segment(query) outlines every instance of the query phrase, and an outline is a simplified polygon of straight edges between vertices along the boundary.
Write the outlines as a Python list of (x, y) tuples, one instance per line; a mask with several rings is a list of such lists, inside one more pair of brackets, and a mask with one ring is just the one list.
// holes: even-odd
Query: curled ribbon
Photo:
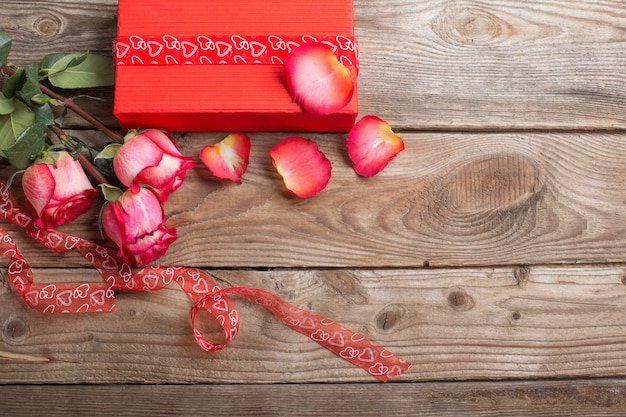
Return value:
[[(47, 230), (36, 228), (33, 217), (21, 210), (5, 185), (0, 182), (0, 216), (24, 229), (28, 235), (55, 252), (64, 252), (75, 249), (94, 267), (103, 279), (104, 283), (74, 283), (38, 284), (34, 282), (33, 272), (12, 238), (5, 230), (0, 229), (0, 253), (9, 257), (6, 277), (31, 309), (44, 313), (111, 312), (115, 310), (115, 294), (118, 290), (141, 291), (157, 291), (175, 281), (193, 302), (190, 314), (194, 336), (200, 347), (206, 351), (215, 352), (224, 348), (237, 334), (239, 327), (239, 315), (228, 295), (236, 295), (260, 305), (269, 311), (289, 327), (307, 336), (340, 357), (361, 368), (383, 382), (406, 371), (412, 365), (362, 336), (321, 315), (300, 308), (287, 302), (269, 291), (248, 287), (230, 287), (222, 289), (208, 273), (196, 268), (165, 266), (151, 266), (140, 269), (134, 269), (106, 248), (80, 238), (54, 230)], [(215, 343), (205, 338), (195, 327), (196, 316), (201, 309), (213, 316), (222, 327), (225, 337), (223, 342)]]

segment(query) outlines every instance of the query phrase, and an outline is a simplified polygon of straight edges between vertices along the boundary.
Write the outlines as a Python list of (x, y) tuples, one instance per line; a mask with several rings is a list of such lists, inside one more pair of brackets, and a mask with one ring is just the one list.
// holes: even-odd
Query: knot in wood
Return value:
[(435, 20), (432, 25), (433, 30), (445, 41), (453, 44), (476, 45), (489, 44), (494, 42), (501, 41), (509, 37), (515, 32), (511, 25), (488, 10), (472, 7), (463, 7), (454, 6), (445, 8)]
[(62, 21), (58, 16), (50, 14), (46, 14), (37, 18), (33, 24), (34, 30), (40, 35), (44, 37), (52, 37), (58, 35), (61, 30), (62, 25)]
[(396, 326), (397, 324), (404, 315), (406, 311), (402, 305), (398, 304), (391, 304), (384, 307), (377, 316), (376, 321), (377, 327), (383, 331), (387, 331)]
[(514, 270), (513, 274), (517, 285), (522, 286), (528, 281), (530, 273), (530, 269), (526, 266), (522, 266)]
[[(438, 182), (434, 182), (425, 194), (431, 198), (428, 209), (433, 214), (430, 227), (445, 235), (453, 234), (458, 237), (490, 239), (496, 236), (500, 240), (502, 236), (513, 237), (527, 234), (536, 227), (538, 207), (545, 191), (540, 172), (530, 160), (523, 155), (493, 154), (476, 160), (464, 161), (452, 170)], [(471, 244), (476, 245), (475, 239)]]
[(329, 271), (323, 274), (326, 284), (331, 288), (340, 296), (350, 303), (355, 304), (362, 304), (367, 302), (367, 294), (362, 289), (356, 277), (348, 272), (338, 270), (336, 271)]
[(448, 303), (451, 308), (456, 311), (466, 311), (471, 310), (474, 306), (474, 301), (472, 297), (462, 288), (457, 287), (452, 289), (448, 294)]
[(30, 332), (29, 326), (27, 325), (25, 321), (20, 318), (13, 317), (8, 319), (4, 324), (2, 328), (2, 334), (3, 338), (8, 342), (17, 342), (21, 341), (25, 339), (29, 336)]
[(480, 159), (468, 162), (456, 170), (447, 180), (445, 190), (447, 194), (446, 198), (451, 205), (451, 210), (468, 213), (485, 212), (495, 210), (504, 210), (527, 203), (537, 191), (542, 188), (538, 178), (539, 174), (533, 163), (524, 156), (516, 154), (493, 154)]

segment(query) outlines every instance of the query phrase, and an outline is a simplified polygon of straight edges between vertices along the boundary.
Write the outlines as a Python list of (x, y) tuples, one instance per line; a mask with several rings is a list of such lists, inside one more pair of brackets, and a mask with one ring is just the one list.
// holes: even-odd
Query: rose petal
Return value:
[(318, 115), (326, 115), (338, 112), (349, 103), (353, 95), (354, 85), (350, 70), (339, 61), (331, 48), (325, 44), (313, 42), (308, 42), (295, 49), (286, 57), (285, 62), (289, 92), (294, 102), (301, 106), (306, 111)]
[(41, 216), (42, 212), (52, 199), (56, 185), (55, 179), (47, 164), (34, 163), (24, 173), (22, 181), (22, 186), (28, 203), (38, 217)]
[(90, 208), (99, 192), (92, 186), (79, 162), (75, 160), (67, 151), (49, 152), (41, 156), (26, 169), (22, 178), (22, 186), (27, 204), (37, 216), (35, 223), (39, 228), (54, 228), (66, 222), (71, 222)]
[(200, 154), (200, 158), (213, 174), (218, 177), (240, 182), (243, 175), (247, 169), (249, 162), (249, 158), (251, 147), (251, 143), (250, 139), (247, 135), (239, 133), (227, 135), (221, 142), (214, 145), (210, 145), (203, 148)]
[(374, 176), (384, 169), (387, 165), (398, 153), (404, 149), (404, 143), (401, 137), (395, 134), (387, 122), (375, 116), (366, 116), (358, 121), (348, 135), (347, 140), (347, 152), (354, 165), (354, 169), (360, 176)]
[(285, 138), (269, 151), (273, 163), (278, 172), (283, 178), (286, 188), (301, 198), (311, 197), (324, 189), (330, 180), (332, 167), (330, 162), (322, 152), (320, 152), (316, 143), (308, 139), (296, 136)]

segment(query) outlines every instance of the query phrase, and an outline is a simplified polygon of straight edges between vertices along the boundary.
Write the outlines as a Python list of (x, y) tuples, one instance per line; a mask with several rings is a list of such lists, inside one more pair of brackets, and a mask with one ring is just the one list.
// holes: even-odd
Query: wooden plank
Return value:
[(0, 386), (0, 410), (5, 415), (38, 415), (55, 416), (166, 415), (189, 416), (205, 415), (252, 416), (369, 416), (395, 415), (446, 416), (454, 415), (475, 416), (514, 416), (518, 415), (549, 416), (623, 416), (626, 411), (626, 382), (621, 379), (513, 382), (424, 383), (418, 384), (327, 384), (305, 385), (284, 384), (278, 385), (178, 385), (170, 386), (148, 385), (49, 386), (44, 385)]
[(598, 2), (580, 1), (533, 1), (498, 0), (486, 2), (396, 1), (362, 1), (355, 2), (357, 36), (361, 39), (362, 62), (360, 103), (365, 110), (389, 119), (397, 126), (421, 129), (612, 129), (623, 129), (626, 125), (626, 56), (623, 52), (626, 45), (626, 4), (620, 0)]
[[(280, 270), (271, 271), (211, 270), (222, 286), (240, 285), (264, 288), (297, 305), (326, 316), (362, 334), (415, 364), (396, 381), (419, 381), (601, 377), (620, 377), (626, 375), (626, 314), (625, 265), (605, 267), (557, 267), (391, 270)], [(213, 354), (202, 351), (194, 342), (188, 316), (190, 303), (175, 285), (157, 293), (123, 293), (118, 296), (117, 312), (109, 314), (46, 315), (32, 312), (5, 283), (0, 288), (0, 384), (27, 383), (261, 383), (374, 381), (372, 377), (287, 327), (257, 305), (239, 299), (235, 300), (242, 323), (240, 333), (223, 351)], [(96, 278), (94, 271), (77, 269), (41, 269), (34, 271), (37, 282), (79, 281)], [(217, 329), (208, 322), (201, 327), (211, 339), (218, 340)]]
[[(501, 133), (467, 134), (403, 133), (407, 148), (377, 177), (365, 179), (355, 174), (346, 155), (343, 135), (312, 135), (333, 164), (333, 176), (327, 189), (311, 199), (295, 199), (286, 190), (268, 155), (269, 148), (287, 134), (252, 134), (251, 164), (242, 184), (216, 180), (200, 162), (189, 174), (184, 186), (173, 194), (165, 207), (171, 225), (178, 228), (180, 238), (159, 262), (163, 264), (219, 268), (270, 267), (375, 267), (466, 266), (626, 262), (626, 208), (623, 189), (626, 182), (626, 136), (622, 134), (556, 133)], [(14, 227), (3, 222), (34, 265), (55, 267), (60, 260), (66, 266), (86, 265), (76, 254), (59, 255), (43, 250)], [(64, 230), (99, 242), (97, 222), (98, 206)], [(186, 134), (179, 142), (184, 153), (196, 157), (204, 145), (218, 141), (223, 135), (210, 133)], [(90, 136), (80, 132), (75, 132), (80, 137)], [(9, 176), (5, 169), (0, 177)]]
[[(355, 0), (356, 33), (361, 45), (360, 101), (362, 114), (376, 114), (391, 121), (397, 128), (418, 129), (595, 129), (611, 130), (626, 128), (626, 34), (626, 6), (622, 0), (597, 2), (560, 0), (519, 2), (514, 0), (456, 3), (436, 1)], [(116, 26), (116, 0), (92, 1), (56, 0), (44, 2), (20, 1), (4, 1), (0, 26), (15, 37), (15, 47), (10, 59), (17, 63), (39, 60), (44, 54), (66, 50), (109, 53)], [(110, 120), (110, 108), (105, 107), (100, 115)], [(76, 125), (79, 120), (70, 118), (68, 124)]]
[(116, 36), (117, 18), (117, 0), (81, 0), (25, 1), (5, 0), (0, 18), (0, 28), (10, 34), (13, 40), (13, 47), (8, 61), (21, 65), (39, 60), (47, 54), (59, 52), (81, 52), (90, 51), (96, 53), (111, 54), (112, 39)]

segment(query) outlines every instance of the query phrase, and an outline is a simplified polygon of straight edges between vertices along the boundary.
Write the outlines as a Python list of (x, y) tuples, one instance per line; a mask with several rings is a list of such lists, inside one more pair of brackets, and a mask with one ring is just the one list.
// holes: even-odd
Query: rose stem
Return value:
[[(39, 84), (41, 91), (48, 96), (61, 102), (64, 107), (71, 110), (81, 117), (107, 136), (117, 142), (123, 144), (124, 142), (124, 137), (118, 133), (110, 129), (78, 105), (71, 99), (65, 97), (55, 92), (39, 82)], [(9, 76), (14, 74), (16, 71), (12, 68), (8, 66), (2, 66), (1, 71)]]
[[(106, 179), (88, 159), (84, 155), (79, 153), (78, 156), (78, 160), (81, 165), (87, 174), (97, 185), (109, 183)], [(62, 129), (55, 125), (51, 126), (51, 130), (57, 135), (59, 139), (63, 137), (67, 137), (67, 135)], [(57, 139), (56, 141), (58, 144), (59, 142)]]

